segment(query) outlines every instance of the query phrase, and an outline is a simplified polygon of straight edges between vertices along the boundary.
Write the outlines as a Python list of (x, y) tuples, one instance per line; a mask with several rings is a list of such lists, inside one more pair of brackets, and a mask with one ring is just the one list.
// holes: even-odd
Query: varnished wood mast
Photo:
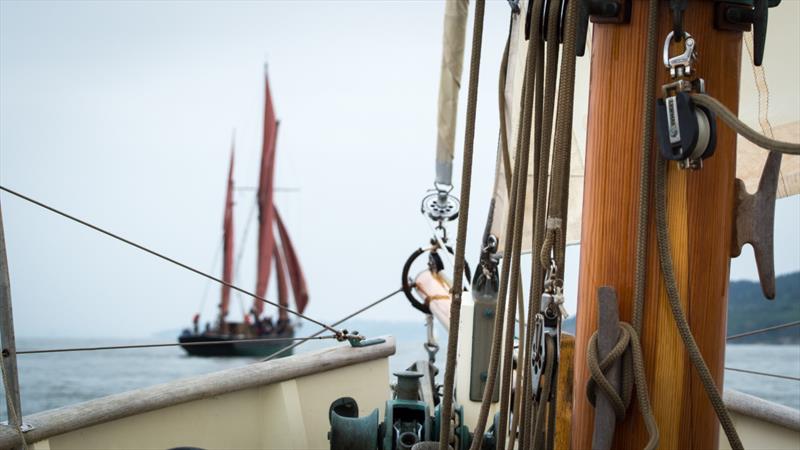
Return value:
[[(586, 398), (585, 386), (589, 376), (586, 364), (586, 343), (597, 326), (596, 288), (610, 284), (619, 294), (621, 320), (631, 321), (635, 263), (635, 246), (642, 107), (641, 95), (646, 37), (646, 3), (638, 0), (633, 5), (630, 25), (595, 24), (592, 44), (591, 89), (588, 122), (575, 372), (572, 448), (576, 450), (591, 449), (594, 410)], [(722, 387), (726, 325), (727, 297), (734, 198), (735, 136), (731, 130), (718, 122), (718, 141), (716, 153), (699, 171), (682, 171), (670, 162), (668, 176), (668, 219), (674, 263), (681, 299), (695, 337), (718, 386)], [(651, 208), (647, 263), (647, 281), (642, 340), (649, 390), (660, 433), (660, 449), (718, 449), (719, 423), (687, 356), (670, 311), (659, 264), (655, 237), (654, 212)], [(714, 30), (713, 25), (714, 1), (690, 1), (684, 21), (685, 30), (696, 38), (699, 54), (696, 70), (706, 81), (708, 92), (736, 112), (738, 108), (742, 33)], [(624, 422), (617, 424), (613, 448), (617, 450), (642, 449), (648, 438), (635, 398)], [(661, 96), (660, 87), (669, 77), (661, 62), (661, 46), (672, 25), (667, 1), (661, 2), (659, 16), (659, 64), (656, 96)]]

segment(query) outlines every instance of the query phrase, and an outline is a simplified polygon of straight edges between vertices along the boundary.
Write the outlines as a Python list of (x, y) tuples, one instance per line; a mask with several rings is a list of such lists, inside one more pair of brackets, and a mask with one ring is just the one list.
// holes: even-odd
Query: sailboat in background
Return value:
[(268, 79), (265, 74), (265, 100), (261, 164), (257, 197), (259, 216), (257, 255), (256, 297), (264, 298), (268, 287), (272, 270), (274, 265), (279, 304), (277, 321), (273, 322), (272, 317), (264, 315), (264, 302), (254, 297), (250, 312), (243, 314), (243, 322), (228, 321), (228, 316), (234, 272), (234, 255), (233, 194), (235, 187), (233, 177), (234, 149), (232, 144), (223, 223), (223, 259), (221, 296), (218, 317), (213, 326), (208, 322), (204, 330), (200, 330), (200, 312), (193, 315), (193, 328), (184, 330), (179, 337), (180, 344), (191, 344), (205, 342), (240, 341), (214, 345), (181, 345), (188, 354), (199, 356), (266, 356), (288, 345), (294, 336), (294, 324), (288, 319), (289, 297), (289, 282), (292, 288), (296, 311), (302, 313), (308, 302), (308, 294), (304, 276), (297, 255), (286, 228), (273, 202), (273, 185), (278, 123), (272, 102)]

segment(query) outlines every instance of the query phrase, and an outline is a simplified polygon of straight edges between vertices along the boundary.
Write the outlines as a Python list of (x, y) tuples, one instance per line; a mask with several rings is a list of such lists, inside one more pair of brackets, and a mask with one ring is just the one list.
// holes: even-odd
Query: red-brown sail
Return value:
[(233, 197), (234, 183), (233, 178), (234, 156), (234, 145), (232, 142), (229, 169), (223, 226), (223, 246), (224, 250), (222, 279), (228, 285), (223, 285), (221, 289), (220, 316), (220, 322), (224, 322), (226, 315), (227, 317), (230, 298), (230, 283), (232, 283), (234, 258), (234, 237), (233, 208), (234, 204)]
[[(273, 250), (273, 257), (275, 265), (276, 273), (278, 296), (279, 304), (285, 307), (289, 307), (288, 296), (288, 289), (286, 277), (286, 272), (287, 270), (285, 261), (281, 253), (282, 253), (281, 248), (276, 245)], [(288, 319), (288, 312), (283, 308), (279, 308), (279, 318), (282, 322)]]
[[(275, 242), (273, 231), (274, 216), (273, 199), (273, 188), (275, 153), (277, 130), (278, 126), (272, 102), (268, 79), (265, 72), (265, 100), (262, 147), (262, 156), (258, 191), (259, 225), (256, 295), (264, 298), (268, 285)], [(263, 310), (263, 302), (255, 298), (253, 308), (258, 317)]]
[(308, 293), (306, 283), (300, 263), (286, 228), (281, 218), (276, 209), (274, 211), (280, 237), (286, 259), (287, 267), (292, 287), (297, 311), (302, 313), (307, 305), (308, 301)]

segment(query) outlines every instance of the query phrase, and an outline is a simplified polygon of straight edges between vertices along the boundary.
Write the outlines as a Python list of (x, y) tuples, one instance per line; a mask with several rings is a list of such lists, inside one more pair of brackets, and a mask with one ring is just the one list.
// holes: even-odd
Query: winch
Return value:
[[(379, 423), (379, 412), (377, 408), (365, 417), (358, 417), (358, 406), (355, 399), (348, 397), (339, 398), (330, 405), (329, 414), (331, 429), (328, 435), (331, 450), (411, 450), (415, 444), (436, 439), (439, 434), (441, 419), (440, 406), (436, 406), (434, 412), (431, 405), (438, 404), (438, 395), (432, 385), (436, 369), (426, 361), (419, 361), (409, 370), (396, 372), (397, 382), (393, 387), (394, 391), (393, 399), (386, 401), (383, 423)], [(471, 438), (467, 426), (463, 424), (463, 408), (456, 406), (453, 416), (455, 420), (451, 445), (455, 450), (465, 450), (469, 448)], [(426, 393), (433, 398), (425, 398)], [(423, 386), (425, 382), (432, 386)]]

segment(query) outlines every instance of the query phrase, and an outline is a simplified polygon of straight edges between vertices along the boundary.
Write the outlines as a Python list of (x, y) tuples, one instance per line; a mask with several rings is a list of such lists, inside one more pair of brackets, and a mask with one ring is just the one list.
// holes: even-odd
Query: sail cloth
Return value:
[[(283, 257), (281, 248), (277, 245), (273, 247), (273, 258), (276, 271), (277, 287), (279, 304), (284, 307), (289, 307), (287, 283), (286, 278), (286, 265)], [(284, 321), (288, 319), (288, 313), (286, 309), (280, 308), (278, 312), (280, 320)]]
[(234, 203), (233, 198), (234, 183), (233, 176), (235, 143), (232, 143), (231, 149), (224, 214), (223, 225), (223, 268), (222, 279), (226, 284), (222, 284), (221, 291), (220, 316), (223, 322), (228, 313), (231, 293), (230, 285), (233, 281), (234, 249), (234, 233), (233, 210)]
[[(276, 142), (278, 125), (272, 101), (268, 78), (265, 70), (265, 97), (262, 148), (262, 157), (257, 198), (259, 214), (259, 227), (257, 261), (256, 295), (263, 298), (268, 286), (275, 243), (273, 232), (274, 215), (273, 200), (273, 188)], [(263, 302), (254, 298), (253, 309), (258, 316), (263, 310)]]
[(282, 247), (286, 262), (286, 266), (292, 286), (293, 295), (295, 302), (296, 309), (299, 313), (303, 313), (308, 303), (309, 296), (304, 275), (296, 252), (283, 221), (276, 208), (275, 214), (277, 225)]
[(458, 99), (463, 69), (465, 39), (468, 11), (468, 0), (446, 0), (445, 7), (445, 16), (441, 73), (438, 104), (438, 130), (436, 160), (436, 184), (452, 186), (452, 170), (454, 150)]
[[(743, 45), (739, 116), (750, 126), (773, 134), (776, 139), (800, 143), (800, 86), (794, 76), (800, 69), (800, 54), (793, 46), (800, 38), (800, 28), (796, 27), (797, 11), (789, 10), (784, 16), (778, 15), (770, 23), (767, 52), (763, 65), (765, 76), (761, 78), (753, 69), (751, 57)], [(586, 134), (589, 102), (590, 57), (577, 58), (573, 123), (573, 137), (566, 241), (569, 246), (580, 243)], [(508, 138), (510, 158), (513, 166), (516, 146), (521, 94), (527, 43), (524, 38), (524, 17), (515, 16), (511, 31), (512, 35), (509, 50), (509, 66), (505, 89), (505, 114), (507, 125), (505, 132)], [(768, 152), (739, 137), (737, 152), (737, 177), (742, 179), (750, 192), (756, 190)], [(501, 152), (498, 148), (493, 194), (494, 210), (490, 223), (491, 233), (499, 239), (498, 248), (502, 249), (508, 205), (508, 198)], [(778, 197), (800, 194), (800, 156), (783, 155)], [(530, 166), (523, 236), (523, 252), (530, 252), (532, 243), (531, 218), (533, 214), (532, 171)], [(786, 8), (800, 10), (797, 5), (786, 4)], [(587, 41), (587, 56), (591, 54), (589, 37)], [(759, 90), (762, 94), (759, 102)]]
[[(794, 25), (785, 31), (790, 34), (770, 35), (764, 61), (761, 68), (743, 62), (741, 82), (740, 117), (750, 126), (766, 135), (782, 141), (800, 143), (800, 89), (796, 75), (800, 69), (800, 57), (795, 46), (800, 40), (800, 33), (796, 26), (797, 16), (800, 10), (796, 4), (791, 5), (783, 4), (781, 10), (787, 7), (795, 9), (795, 14), (785, 14), (793, 19)], [(759, 178), (767, 157), (767, 152), (739, 136), (737, 144), (737, 176), (743, 180), (749, 192), (756, 192)], [(777, 198), (800, 194), (800, 156), (783, 154), (777, 193)], [(751, 33), (745, 33), (743, 61), (752, 60), (753, 42)], [(782, 25), (787, 18), (778, 19), (773, 17), (770, 28)]]

